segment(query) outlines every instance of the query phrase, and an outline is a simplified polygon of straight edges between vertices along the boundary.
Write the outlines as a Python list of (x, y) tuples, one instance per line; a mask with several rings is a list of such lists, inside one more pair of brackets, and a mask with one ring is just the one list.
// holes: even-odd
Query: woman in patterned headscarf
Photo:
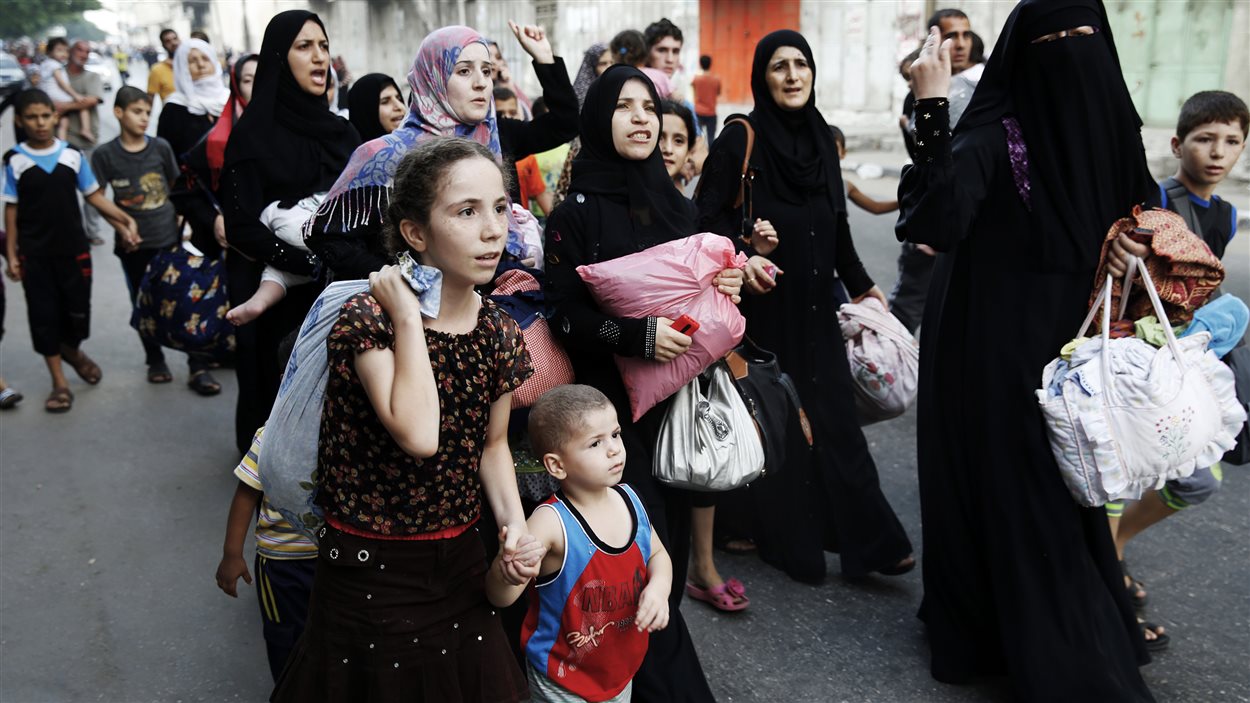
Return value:
[[(307, 224), (306, 242), (339, 279), (363, 278), (388, 262), (380, 244), (380, 234), (395, 170), (402, 156), (419, 143), (442, 135), (469, 138), (489, 148), (512, 175), (512, 199), (517, 200), (514, 160), (559, 146), (577, 134), (577, 103), (562, 60), (554, 55), (541, 27), (510, 25), (514, 34), (534, 60), (535, 71), (543, 88), (549, 112), (529, 122), (497, 118), (492, 97), (494, 67), (485, 38), (472, 28), (461, 26), (444, 27), (428, 35), (420, 46), (407, 80), (413, 92), (409, 115), (400, 128), (390, 134), (367, 142), (357, 149), (314, 218)], [(515, 255), (514, 238), (509, 236), (509, 251)]]

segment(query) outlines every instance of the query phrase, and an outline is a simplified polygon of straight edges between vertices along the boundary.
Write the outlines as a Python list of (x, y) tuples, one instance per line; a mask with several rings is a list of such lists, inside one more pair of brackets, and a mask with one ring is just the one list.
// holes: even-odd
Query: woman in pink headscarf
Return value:
[[(494, 67), (487, 40), (474, 29), (463, 26), (444, 27), (428, 35), (421, 44), (407, 80), (413, 92), (409, 115), (398, 130), (359, 146), (317, 213), (307, 224), (306, 244), (333, 272), (336, 279), (364, 278), (388, 263), (378, 244), (396, 167), (405, 153), (422, 141), (439, 136), (465, 137), (479, 142), (496, 154), (505, 170), (512, 174), (511, 198), (520, 200), (516, 187), (515, 160), (557, 147), (577, 136), (577, 100), (562, 59), (555, 56), (542, 28), (509, 23), (514, 35), (534, 61), (534, 69), (542, 87), (549, 112), (528, 122), (496, 117), (492, 94)], [(510, 231), (508, 252), (519, 257), (519, 243)]]

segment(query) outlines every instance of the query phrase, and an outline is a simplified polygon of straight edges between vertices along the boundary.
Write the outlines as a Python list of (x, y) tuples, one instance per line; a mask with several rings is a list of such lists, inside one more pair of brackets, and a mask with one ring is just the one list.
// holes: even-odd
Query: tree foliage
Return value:
[(47, 29), (55, 25), (81, 20), (84, 11), (100, 9), (99, 0), (0, 0), (0, 37), (11, 38), (26, 36), (37, 38)]

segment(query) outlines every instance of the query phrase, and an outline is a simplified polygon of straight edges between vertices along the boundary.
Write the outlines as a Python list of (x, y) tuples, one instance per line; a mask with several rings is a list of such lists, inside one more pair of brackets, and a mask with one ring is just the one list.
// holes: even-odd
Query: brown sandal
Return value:
[(96, 385), (102, 380), (102, 371), (100, 367), (82, 351), (79, 349), (73, 359), (63, 351), (62, 356), (74, 369), (77, 374), (82, 380), (91, 385)]
[(71, 391), (67, 388), (54, 388), (45, 401), (45, 409), (48, 413), (59, 414), (68, 412), (72, 407), (74, 397)]

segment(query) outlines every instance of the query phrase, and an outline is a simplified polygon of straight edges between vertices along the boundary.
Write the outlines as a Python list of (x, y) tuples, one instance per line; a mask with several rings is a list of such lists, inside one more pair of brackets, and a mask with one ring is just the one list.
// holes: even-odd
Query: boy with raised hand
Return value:
[(549, 473), (560, 481), (561, 489), (536, 509), (527, 523), (530, 535), (545, 552), (540, 563), (528, 568), (529, 559), (495, 557), (486, 579), (487, 597), (500, 608), (513, 603), (534, 579), (529, 612), (522, 627), (522, 640), (533, 701), (630, 701), (633, 678), (646, 654), (649, 633), (665, 628), (669, 620), (668, 599), (672, 578), (672, 563), (635, 491), (620, 482), (626, 457), (615, 409), (600, 391), (585, 385), (564, 385), (545, 393), (531, 409), (528, 429), (532, 445)]
[[(1242, 99), (1226, 91), (1202, 91), (1192, 96), (1182, 105), (1175, 134), (1171, 140), (1172, 152), (1180, 162), (1175, 175), (1159, 183), (1161, 199), (1164, 206), (1184, 218), (1190, 229), (1204, 240), (1215, 255), (1222, 258), (1228, 244), (1236, 233), (1238, 215), (1235, 207), (1215, 194), (1214, 190), (1227, 176), (1242, 154), (1250, 127), (1250, 110)], [(1148, 599), (1144, 584), (1132, 578), (1124, 563), (1124, 549), (1129, 541), (1147, 528), (1180, 511), (1206, 501), (1221, 487), (1222, 467), (1218, 464), (1197, 470), (1189, 477), (1168, 481), (1162, 489), (1151, 492), (1126, 507), (1122, 502), (1109, 503), (1107, 509), (1130, 596), (1136, 607), (1143, 607)], [(1145, 258), (1151, 254), (1151, 249), (1122, 235), (1112, 246), (1110, 269), (1115, 276), (1123, 277), (1130, 256)]]
[(28, 138), (4, 154), (5, 181), (3, 193), (7, 239), (7, 274), (11, 280), (23, 282), (32, 340), (36, 352), (44, 357), (52, 380), (52, 390), (45, 403), (45, 410), (54, 414), (70, 411), (73, 400), (62, 366), (63, 357), (83, 380), (94, 385), (102, 379), (101, 368), (78, 347), (89, 335), (91, 281), (92, 275), (90, 251), (77, 198), (78, 191), (117, 229), (124, 248), (134, 249), (140, 242), (135, 221), (106, 199), (81, 151), (54, 137), (58, 116), (52, 101), (42, 90), (30, 89), (18, 94), (15, 113)]

